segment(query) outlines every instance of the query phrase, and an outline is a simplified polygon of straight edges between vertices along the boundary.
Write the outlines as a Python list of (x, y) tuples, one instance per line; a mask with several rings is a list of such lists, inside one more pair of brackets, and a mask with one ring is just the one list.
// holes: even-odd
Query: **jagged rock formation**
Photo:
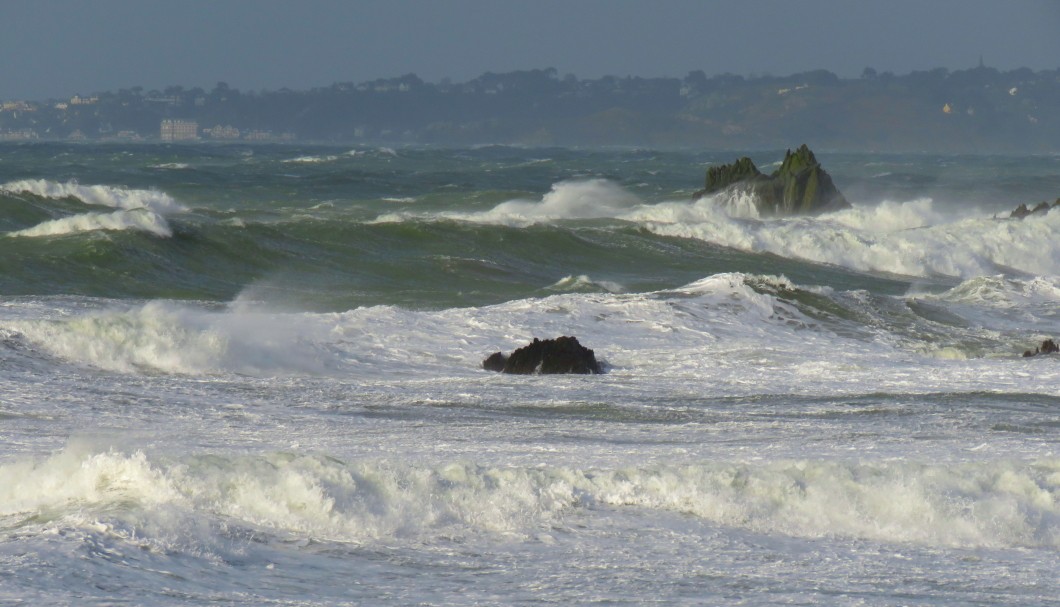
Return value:
[(705, 188), (695, 193), (694, 199), (728, 189), (745, 191), (751, 194), (760, 216), (781, 216), (803, 214), (815, 214), (849, 208), (850, 204), (836, 188), (830, 176), (821, 166), (807, 146), (803, 144), (794, 152), (788, 149), (781, 166), (773, 173), (767, 176), (761, 173), (750, 158), (742, 157), (732, 164), (710, 167), (707, 172)]
[(528, 345), (514, 351), (509, 357), (500, 352), (493, 353), (483, 361), (483, 369), (514, 374), (601, 374), (601, 368), (595, 357), (594, 351), (581, 345), (575, 337), (562, 336), (555, 339), (540, 340), (536, 338)]
[(1042, 342), (1041, 346), (1037, 347), (1034, 351), (1028, 350), (1023, 353), (1023, 357), (1032, 357), (1041, 354), (1052, 354), (1060, 352), (1060, 347), (1051, 339), (1047, 339)]
[(1060, 198), (1057, 198), (1055, 202), (1051, 205), (1047, 202), (1042, 202), (1032, 208), (1028, 208), (1026, 204), (1021, 204), (1008, 214), (1010, 219), (1022, 219), (1028, 216), (1036, 214), (1046, 214), (1050, 209), (1060, 207)]

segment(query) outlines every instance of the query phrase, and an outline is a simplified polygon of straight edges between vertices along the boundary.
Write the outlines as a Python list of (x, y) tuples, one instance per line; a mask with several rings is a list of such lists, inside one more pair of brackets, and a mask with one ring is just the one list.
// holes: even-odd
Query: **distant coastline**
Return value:
[(981, 65), (971, 69), (952, 71), (942, 68), (899, 75), (866, 68), (860, 77), (844, 79), (822, 69), (785, 76), (708, 75), (696, 70), (681, 78), (604, 77), (584, 80), (549, 69), (484, 74), (468, 82), (426, 82), (414, 75), (356, 83), (340, 83), (304, 91), (240, 91), (220, 82), (210, 90), (172, 86), (160, 91), (138, 87), (46, 100), (0, 100), (0, 141), (93, 141), (148, 142), (175, 141), (365, 143), (382, 141), (426, 144), (615, 145), (725, 149), (780, 149), (804, 141), (822, 150), (848, 151), (968, 153), (1060, 153), (1060, 69), (1035, 72), (1025, 68), (1005, 72)]

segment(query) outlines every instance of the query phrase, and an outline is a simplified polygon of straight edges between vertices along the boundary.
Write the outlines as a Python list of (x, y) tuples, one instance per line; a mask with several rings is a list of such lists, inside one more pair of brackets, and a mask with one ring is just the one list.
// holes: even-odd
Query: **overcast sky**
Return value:
[(241, 90), (300, 89), (414, 73), (427, 81), (471, 79), (485, 72), (555, 67), (561, 75), (595, 78), (603, 75), (682, 76), (697, 68), (711, 75), (722, 73), (782, 75), (823, 68), (845, 77), (857, 77), (866, 66), (899, 74), (938, 67), (965, 69), (976, 65), (981, 55), (988, 66), (1004, 70), (1025, 66), (1036, 70), (1060, 68), (1060, 0), (739, 0), (165, 0), (0, 0), (0, 99), (39, 99), (142, 86), (148, 90), (174, 84), (212, 88), (219, 80)]

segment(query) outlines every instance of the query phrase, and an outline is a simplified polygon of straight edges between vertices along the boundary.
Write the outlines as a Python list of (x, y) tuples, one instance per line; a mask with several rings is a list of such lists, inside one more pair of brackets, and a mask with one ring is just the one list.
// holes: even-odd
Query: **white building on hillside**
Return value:
[(191, 120), (182, 120), (166, 119), (161, 122), (160, 129), (160, 136), (162, 141), (172, 142), (173, 141), (187, 141), (199, 139), (198, 128), (198, 122)]

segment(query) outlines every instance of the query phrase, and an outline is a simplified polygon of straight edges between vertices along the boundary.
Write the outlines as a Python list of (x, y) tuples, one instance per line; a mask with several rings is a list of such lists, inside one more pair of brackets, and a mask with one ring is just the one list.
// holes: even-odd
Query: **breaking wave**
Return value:
[(1018, 221), (1003, 220), (981, 217), (952, 217), (936, 212), (929, 200), (882, 204), (875, 207), (857, 207), (816, 217), (794, 217), (760, 221), (733, 217), (706, 200), (693, 203), (668, 203), (641, 206), (621, 218), (642, 223), (652, 232), (660, 235), (693, 238), (749, 252), (762, 252), (865, 271), (914, 276), (943, 276), (969, 278), (1013, 270), (1034, 275), (1055, 275), (1060, 273), (1060, 242), (1050, 236), (1060, 230), (1060, 212)]
[(810, 538), (836, 537), (959, 548), (1060, 547), (1060, 460), (979, 462), (949, 465), (908, 462), (851, 462), (810, 460), (718, 463), (614, 469), (499, 466), (459, 463), (425, 466), (393, 461), (343, 462), (330, 457), (290, 454), (188, 456), (176, 460), (149, 457), (140, 451), (128, 453), (71, 446), (49, 458), (0, 464), (0, 533), (21, 527), (106, 529), (134, 523), (146, 544), (211, 540), (195, 537), (212, 529), (201, 520), (219, 520), (285, 538), (292, 536), (351, 542), (420, 542), (488, 535), (528, 540), (544, 532), (578, 524), (583, 517), (606, 517), (616, 509), (684, 514), (712, 524), (758, 532)]
[(886, 201), (874, 206), (859, 206), (814, 217), (759, 218), (751, 195), (738, 193), (705, 197), (697, 201), (647, 203), (615, 183), (604, 179), (559, 182), (539, 200), (512, 199), (484, 212), (386, 213), (374, 220), (375, 224), (408, 221), (452, 220), (517, 227), (568, 220), (611, 219), (641, 224), (645, 229), (662, 236), (692, 238), (752, 253), (767, 253), (862, 271), (921, 277), (944, 276), (964, 279), (1013, 271), (1043, 276), (1060, 274), (1060, 242), (1052, 236), (1060, 230), (1060, 210), (1018, 221), (986, 217), (976, 211), (941, 212), (926, 198), (902, 202)]
[(283, 163), (298, 164), (315, 164), (331, 162), (339, 159), (340, 157), (336, 155), (315, 156), (307, 155), (284, 160), (280, 161)]
[(9, 233), (9, 236), (28, 237), (38, 237), (57, 236), (102, 230), (120, 231), (125, 230), (137, 230), (149, 233), (159, 237), (172, 237), (172, 231), (169, 225), (161, 215), (147, 210), (121, 210), (111, 213), (88, 213), (44, 222), (33, 227)]
[[(716, 397), (764, 394), (835, 395), (882, 391), (950, 392), (955, 390), (1052, 393), (1056, 375), (1052, 367), (1013, 383), (1010, 368), (996, 363), (997, 357), (1013, 359), (1060, 324), (1060, 317), (1044, 283), (1033, 307), (1012, 311), (978, 302), (938, 305), (939, 298), (959, 297), (958, 290), (976, 288), (971, 283), (949, 294), (885, 297), (821, 287), (803, 287), (777, 276), (723, 273), (674, 289), (645, 293), (619, 293), (620, 287), (581, 276), (566, 277), (548, 289), (561, 293), (478, 307), (415, 311), (393, 306), (366, 306), (340, 313), (276, 312), (260, 302), (240, 299), (222, 309), (161, 300), (128, 307), (107, 306), (43, 319), (13, 319), (2, 326), (30, 351), (74, 365), (127, 374), (230, 375), (282, 377), (402, 378), (453, 378), (455, 382), (487, 381), (480, 363), (489, 352), (512, 350), (539, 336), (575, 335), (607, 361), (613, 371), (608, 380), (597, 383), (595, 398), (608, 398), (612, 379), (648, 376), (681, 385), (692, 382)], [(958, 367), (947, 365), (942, 358), (967, 359)], [(1006, 296), (1020, 298), (1018, 289)]]
[(172, 230), (164, 216), (171, 214), (184, 212), (188, 209), (166, 193), (156, 190), (133, 189), (103, 185), (81, 185), (73, 181), (59, 182), (40, 179), (9, 182), (0, 187), (0, 191), (21, 196), (27, 194), (42, 198), (58, 200), (63, 199), (75, 200), (87, 205), (118, 209), (112, 213), (90, 212), (47, 221), (32, 227), (9, 233), (10, 236), (27, 237), (50, 237), (102, 230), (120, 231), (125, 230), (141, 231), (160, 237), (171, 237)]
[(562, 292), (596, 292), (601, 291), (611, 293), (620, 293), (625, 291), (623, 286), (612, 281), (600, 281), (594, 280), (586, 275), (580, 275), (576, 276), (570, 275), (561, 279), (548, 287), (548, 290)]
[(76, 199), (86, 204), (127, 210), (134, 209), (148, 209), (161, 214), (183, 212), (188, 209), (163, 191), (125, 188), (105, 185), (81, 185), (74, 181), (58, 182), (41, 179), (8, 182), (0, 187), (0, 191), (15, 194), (31, 194), (42, 198), (59, 199)]
[[(500, 204), (488, 211), (469, 213), (446, 212), (433, 216), (437, 218), (487, 224), (523, 227), (562, 220), (615, 218), (641, 202), (639, 198), (612, 181), (601, 179), (565, 181), (553, 185), (551, 191), (537, 201), (520, 199), (512, 200)], [(423, 215), (399, 214), (384, 214), (375, 220), (379, 223), (399, 222), (412, 218), (423, 218)]]

